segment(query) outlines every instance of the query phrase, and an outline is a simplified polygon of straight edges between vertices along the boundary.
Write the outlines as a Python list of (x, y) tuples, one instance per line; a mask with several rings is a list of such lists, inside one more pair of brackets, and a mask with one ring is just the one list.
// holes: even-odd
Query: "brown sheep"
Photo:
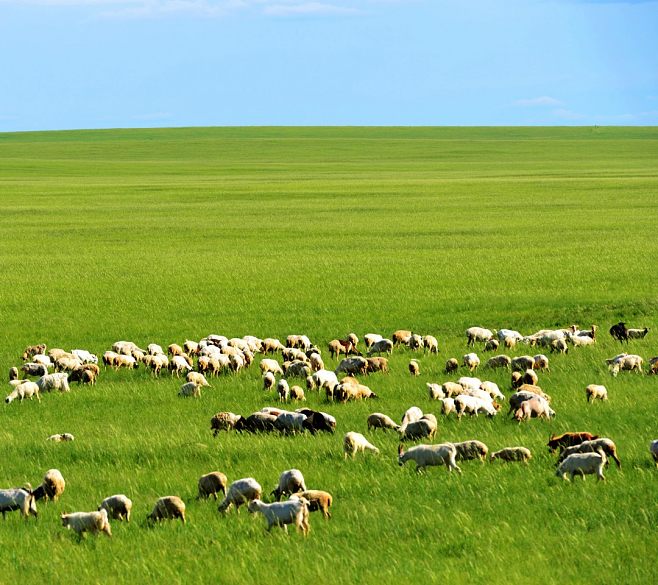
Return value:
[(317, 511), (321, 510), (325, 519), (331, 519), (331, 514), (328, 509), (332, 506), (333, 499), (332, 495), (328, 492), (320, 490), (308, 490), (295, 494), (295, 496), (305, 498), (309, 503), (309, 512)]
[(147, 521), (158, 522), (164, 519), (175, 519), (180, 518), (183, 524), (186, 524), (185, 511), (185, 505), (182, 499), (177, 496), (165, 496), (167, 497), (162, 497), (157, 500), (152, 512), (147, 517)]
[(457, 359), (455, 358), (451, 358), (446, 361), (444, 372), (445, 373), (450, 373), (458, 370), (459, 368), (459, 363)]
[(211, 496), (217, 501), (217, 493), (221, 492), (225, 497), (227, 488), (227, 479), (226, 475), (220, 472), (214, 471), (201, 476), (198, 481), (198, 499), (205, 499)]

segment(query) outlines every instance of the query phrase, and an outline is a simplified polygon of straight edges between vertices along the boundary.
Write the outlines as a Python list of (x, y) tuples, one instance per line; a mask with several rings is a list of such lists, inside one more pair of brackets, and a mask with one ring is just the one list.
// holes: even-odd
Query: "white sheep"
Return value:
[(448, 397), (438, 399), (442, 404), (442, 414), (446, 416), (453, 412), (456, 412), (456, 408), (455, 404), (454, 399), (449, 397)]
[(132, 507), (132, 501), (126, 496), (122, 494), (118, 494), (105, 498), (98, 507), (98, 511), (105, 509), (109, 517), (113, 519), (121, 520), (125, 519), (129, 523)]
[(89, 512), (79, 512), (68, 514), (61, 514), (60, 518), (63, 526), (76, 532), (81, 539), (85, 532), (90, 532), (94, 534), (101, 532), (105, 533), (108, 537), (112, 536), (110, 525), (108, 519), (108, 514), (107, 510), (103, 509), (99, 511)]
[(379, 449), (370, 443), (362, 434), (352, 431), (345, 434), (343, 442), (344, 452), (344, 458), (347, 459), (348, 455), (354, 458), (357, 452), (364, 452), (367, 450), (379, 455)]
[(446, 465), (449, 472), (455, 470), (461, 474), (461, 470), (456, 462), (456, 456), (457, 452), (455, 446), (451, 443), (443, 443), (434, 445), (417, 445), (405, 451), (402, 445), (399, 446), (398, 453), (398, 462), (400, 466), (404, 465), (407, 461), (414, 461), (416, 464), (416, 472), (420, 473), (428, 466)]
[(299, 492), (306, 491), (306, 487), (303, 475), (301, 471), (297, 469), (290, 469), (281, 473), (277, 487), (270, 493), (278, 502), (283, 496), (289, 496)]
[(49, 469), (44, 476), (42, 484), (35, 489), (33, 493), (35, 498), (37, 501), (43, 498), (57, 501), (65, 489), (66, 484), (64, 478), (58, 469)]
[(480, 364), (480, 360), (476, 353), (468, 353), (463, 356), (463, 365), (468, 368), (470, 372), (476, 371)]
[(284, 411), (276, 416), (276, 420), (274, 422), (274, 427), (278, 430), (285, 434), (292, 433), (292, 434), (305, 432), (306, 428), (305, 424), (307, 416), (301, 413)]
[(172, 375), (179, 377), (180, 373), (186, 373), (192, 370), (191, 366), (188, 362), (183, 355), (173, 355), (169, 363), (169, 368)]
[(493, 333), (488, 329), (481, 327), (471, 327), (466, 330), (467, 341), (467, 345), (470, 346), (474, 345), (476, 341), (485, 342), (489, 340), (493, 337)]
[(195, 371), (189, 371), (186, 377), (186, 381), (194, 383), (201, 387), (211, 387), (206, 378), (203, 374)]
[(454, 443), (453, 444), (456, 450), (456, 460), (461, 461), (476, 459), (480, 459), (483, 463), (486, 459), (489, 449), (483, 442), (476, 440), (470, 440), (466, 441)]
[(276, 360), (269, 358), (265, 358), (260, 361), (259, 366), (262, 374), (269, 372), (276, 374), (283, 375), (283, 371), (280, 365)]
[(216, 501), (217, 499), (217, 493), (220, 492), (225, 496), (227, 491), (227, 478), (225, 474), (217, 471), (213, 471), (205, 474), (198, 479), (198, 499), (207, 498), (212, 495)]
[(408, 367), (409, 371), (412, 376), (416, 376), (420, 375), (420, 366), (417, 360), (410, 360)]
[(432, 414), (425, 414), (418, 420), (401, 426), (398, 430), (400, 436), (400, 440), (415, 440), (427, 437), (431, 439), (435, 436), (437, 429), (437, 422), (436, 417)]
[(308, 520), (309, 510), (308, 512), (309, 501), (302, 497), (292, 497), (288, 500), (283, 502), (276, 502), (267, 504), (258, 499), (254, 499), (249, 502), (248, 507), (249, 512), (254, 513), (258, 512), (264, 515), (267, 522), (267, 530), (270, 531), (273, 526), (281, 526), (287, 533), (287, 525), (293, 524), (306, 536), (310, 530), (310, 526)]
[(377, 412), (369, 415), (367, 419), (367, 424), (368, 430), (381, 429), (392, 429), (397, 431), (401, 427), (395, 421), (388, 416), (382, 413)]
[(8, 405), (18, 397), (22, 402), (26, 397), (31, 399), (36, 396), (38, 402), (40, 402), (39, 387), (37, 383), (26, 380), (21, 380), (20, 383), (15, 385), (13, 390), (5, 399), (5, 401)]
[(80, 349), (74, 349), (69, 352), (76, 356), (83, 364), (88, 363), (98, 364), (98, 357), (90, 352), (86, 350)]
[(28, 519), (30, 514), (38, 518), (36, 506), (36, 500), (29, 486), (25, 488), (0, 489), (0, 510), (4, 520), (6, 512), (20, 510), (23, 517)]
[(556, 476), (566, 480), (569, 473), (572, 481), (576, 474), (580, 475), (584, 479), (585, 474), (596, 474), (599, 480), (605, 480), (603, 473), (603, 469), (607, 460), (605, 454), (601, 451), (595, 453), (591, 452), (587, 453), (575, 453), (568, 456), (561, 462), (556, 471)]
[(608, 400), (608, 396), (606, 387), (602, 385), (590, 384), (585, 389), (586, 396), (588, 402), (594, 401), (596, 399), (604, 400)]
[(46, 392), (50, 392), (53, 390), (58, 390), (62, 392), (69, 392), (70, 390), (68, 379), (68, 374), (64, 373), (55, 373), (49, 374), (43, 376), (36, 381), (37, 384), (41, 393)]
[(391, 340), (382, 338), (370, 345), (368, 349), (368, 355), (370, 356), (376, 353), (382, 353), (391, 354), (393, 349), (393, 341)]
[(372, 346), (375, 343), (384, 339), (382, 335), (371, 333), (369, 333), (364, 335), (364, 342), (368, 351)]
[(290, 389), (288, 383), (285, 379), (280, 379), (277, 384), (277, 392), (279, 396), (279, 401), (285, 402), (290, 399)]
[(491, 401), (477, 397), (461, 394), (454, 399), (456, 412), (459, 419), (465, 413), (477, 416), (480, 412), (492, 417), (497, 414), (497, 410)]
[(425, 335), (423, 338), (423, 346), (425, 351), (429, 351), (429, 353), (438, 353), (438, 341), (435, 336), (429, 335)]
[(445, 397), (445, 392), (440, 384), (432, 383), (426, 383), (430, 400), (439, 400)]
[(494, 399), (498, 399), (502, 401), (505, 401), (505, 396), (500, 390), (497, 384), (493, 382), (489, 381), (483, 381), (480, 386), (481, 389), (486, 392)]
[(259, 483), (253, 478), (242, 478), (231, 483), (224, 499), (220, 504), (218, 508), (218, 512), (227, 512), (233, 505), (238, 511), (240, 506), (249, 502), (255, 499), (260, 499), (262, 496), (262, 489)]
[(46, 440), (58, 443), (61, 442), (68, 442), (76, 440), (73, 434), (67, 433), (62, 433), (60, 434), (54, 434), (46, 438)]

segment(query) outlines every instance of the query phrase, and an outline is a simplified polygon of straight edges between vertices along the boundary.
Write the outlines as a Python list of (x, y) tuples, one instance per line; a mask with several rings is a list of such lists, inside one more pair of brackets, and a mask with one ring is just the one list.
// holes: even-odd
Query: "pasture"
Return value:
[[(180, 382), (166, 374), (155, 380), (148, 371), (102, 370), (97, 385), (2, 407), (0, 487), (37, 485), (48, 468), (60, 468), (68, 484), (60, 502), (38, 503), (39, 520), (24, 521), (16, 511), (0, 522), (0, 583), (209, 583), (390, 583), (404, 581), (491, 583), (655, 583), (658, 471), (647, 452), (650, 440), (658, 438), (658, 377), (624, 372), (612, 379), (603, 361), (623, 350), (606, 332), (617, 321), (651, 329), (646, 339), (630, 341), (628, 351), (649, 358), (658, 355), (658, 300), (654, 267), (658, 252), (658, 132), (653, 128), (199, 128), (0, 134), (0, 256), (6, 281), (1, 289), (0, 370), (19, 364), (24, 346), (41, 342), (68, 350), (81, 347), (100, 355), (119, 339), (165, 345), (208, 335), (280, 337), (303, 332), (321, 347), (327, 368), (336, 367), (325, 346), (333, 338), (408, 329), (439, 338), (439, 357), (397, 348), (392, 354), (390, 375), (374, 374), (364, 380), (380, 396), (379, 401), (333, 404), (308, 391), (306, 406), (331, 413), (338, 421), (336, 435), (290, 436), (209, 433), (210, 416), (223, 410), (246, 414), (277, 402), (275, 393), (264, 394), (257, 363), (242, 373), (214, 378), (199, 400), (176, 397)], [(466, 354), (466, 327), (513, 328), (525, 333), (574, 324), (600, 326), (597, 344), (551, 356), (551, 374), (540, 374), (539, 385), (552, 396), (556, 419), (515, 423), (502, 411), (496, 418), (441, 417), (439, 404), (428, 400), (425, 383), (458, 379), (442, 372), (445, 359)], [(270, 493), (283, 469), (300, 468), (308, 485), (334, 495), (331, 521), (311, 513), (311, 535), (265, 533), (263, 517), (242, 511), (221, 516), (214, 501), (195, 501), (197, 477), (217, 469), (233, 480), (252, 476)], [(423, 476), (397, 464), (397, 435), (366, 432), (366, 416), (378, 410), (398, 420), (412, 404), (437, 415), (440, 427), (434, 442), (480, 439), (492, 450), (522, 444), (534, 453), (530, 465), (463, 462), (461, 476), (431, 467)], [(607, 482), (559, 480), (545, 444), (551, 432), (592, 431), (616, 441), (623, 466), (606, 469)], [(132, 523), (112, 522), (113, 538), (87, 536), (80, 543), (60, 525), (59, 513), (94, 510), (105, 496), (123, 492), (134, 500)], [(157, 497), (177, 494), (187, 502), (188, 523), (166, 522), (149, 529), (142, 523)], [(365, 434), (382, 453), (343, 460), (342, 437), (350, 429)], [(590, 383), (606, 384), (610, 400), (587, 405), (583, 388)], [(508, 371), (479, 369), (478, 374), (510, 394)], [(52, 444), (44, 438), (64, 431), (76, 435), (73, 443)], [(406, 367), (412, 357), (419, 359), (422, 375), (412, 379)], [(522, 345), (508, 354), (539, 353)]]

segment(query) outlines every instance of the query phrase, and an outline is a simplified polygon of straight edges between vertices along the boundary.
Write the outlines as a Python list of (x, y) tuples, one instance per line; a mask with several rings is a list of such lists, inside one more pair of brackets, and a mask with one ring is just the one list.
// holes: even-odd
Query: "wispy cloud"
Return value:
[(346, 14), (354, 14), (360, 12), (358, 9), (350, 7), (333, 4), (329, 4), (318, 2), (300, 2), (298, 3), (274, 4), (263, 7), (263, 13), (270, 15), (279, 16), (317, 15)]
[(564, 103), (555, 98), (547, 96), (541, 96), (533, 98), (525, 99), (520, 99), (515, 101), (513, 105), (524, 107), (540, 107), (544, 106), (551, 107), (560, 106)]

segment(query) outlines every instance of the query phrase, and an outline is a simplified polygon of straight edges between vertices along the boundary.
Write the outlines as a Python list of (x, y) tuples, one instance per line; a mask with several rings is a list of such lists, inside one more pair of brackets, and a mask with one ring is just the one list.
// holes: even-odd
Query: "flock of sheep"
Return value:
[[(10, 391), (5, 400), (7, 404), (55, 391), (70, 392), (70, 383), (95, 384), (101, 373), (101, 363), (105, 368), (126, 369), (147, 368), (157, 377), (165, 371), (185, 379), (178, 392), (181, 397), (201, 397), (201, 388), (210, 386), (207, 377), (238, 372), (253, 365), (258, 354), (266, 355), (258, 361), (264, 391), (276, 390), (281, 406), (264, 408), (246, 416), (220, 411), (211, 418), (211, 429), (216, 436), (220, 431), (300, 433), (336, 432), (336, 418), (325, 412), (306, 407), (291, 411), (282, 407), (292, 401), (305, 401), (307, 391), (324, 392), (327, 402), (377, 399), (378, 395), (356, 377), (389, 370), (388, 356), (398, 346), (438, 354), (437, 338), (399, 329), (389, 339), (373, 333), (364, 335), (365, 355), (359, 350), (360, 341), (355, 334), (328, 342), (330, 356), (341, 360), (334, 370), (325, 368), (321, 350), (304, 335), (290, 335), (285, 341), (251, 336), (231, 339), (213, 334), (201, 340), (169, 345), (166, 351), (155, 343), (143, 349), (131, 342), (118, 341), (99, 358), (87, 350), (75, 349), (69, 352), (39, 344), (24, 349), (22, 365), (9, 368)], [(459, 360), (450, 357), (444, 366), (446, 375), (465, 367), (470, 375), (440, 384), (426, 383), (430, 400), (440, 401), (442, 414), (497, 416), (505, 399), (509, 405), (508, 413), (518, 421), (556, 416), (550, 398), (539, 386), (538, 372), (549, 371), (549, 358), (544, 354), (516, 356), (493, 355), (484, 368), (509, 368), (513, 392), (507, 399), (495, 383), (474, 376), (482, 362), (476, 352), (469, 352)], [(199, 499), (224, 494), (219, 512), (246, 504), (250, 512), (263, 514), (268, 527), (294, 525), (305, 535), (309, 533), (309, 511), (320, 510), (327, 519), (333, 496), (324, 490), (307, 490), (301, 471), (294, 469), (283, 472), (272, 495), (275, 501), (266, 504), (262, 499), (262, 488), (254, 478), (242, 478), (228, 485), (225, 474), (211, 471), (198, 480)], [(371, 413), (366, 420), (367, 430), (389, 430), (399, 434), (398, 464), (414, 461), (418, 472), (430, 466), (442, 465), (461, 474), (458, 462), (471, 459), (528, 462), (533, 454), (524, 446), (510, 446), (491, 453), (486, 445), (477, 439), (458, 443), (420, 444), (405, 449), (404, 441), (432, 440), (437, 432), (437, 417), (414, 406), (407, 410), (399, 424), (382, 412)], [(507, 328), (495, 331), (475, 326), (466, 331), (467, 347), (481, 343), (485, 352), (523, 344), (561, 354), (596, 342), (596, 325), (584, 331), (574, 326), (563, 329), (544, 329), (528, 336)], [(621, 467), (614, 441), (582, 432), (571, 432), (551, 437), (548, 446), (551, 451), (559, 450), (556, 475), (560, 477), (593, 474), (604, 480), (603, 469), (611, 458)], [(95, 511), (61, 514), (62, 525), (80, 534), (103, 532), (111, 537), (110, 519), (129, 521), (133, 502), (126, 496), (118, 493), (103, 500)], [(30, 485), (0, 490), (0, 512), (19, 510), (24, 516), (37, 515), (36, 502), (41, 498), (57, 500), (64, 490), (64, 479), (58, 470), (48, 470), (42, 484), (33, 491)], [(147, 519), (179, 518), (185, 524), (185, 503), (177, 496), (159, 498)], [(360, 432), (350, 431), (342, 439), (345, 459), (364, 451), (379, 453), (379, 449)], [(641, 372), (644, 360), (635, 354), (621, 353), (606, 361), (612, 376), (624, 370)], [(621, 342), (646, 336), (649, 329), (629, 329), (623, 322), (610, 328), (610, 335)], [(587, 400), (607, 399), (607, 389), (601, 385), (589, 385), (585, 390)], [(413, 358), (408, 364), (411, 376), (420, 375), (420, 363)], [(72, 434), (64, 433), (47, 438), (57, 442), (74, 440)], [(658, 466), (658, 439), (650, 443), (650, 453)], [(650, 359), (650, 373), (658, 373), (658, 356)], [(300, 384), (289, 383), (297, 377)]]

